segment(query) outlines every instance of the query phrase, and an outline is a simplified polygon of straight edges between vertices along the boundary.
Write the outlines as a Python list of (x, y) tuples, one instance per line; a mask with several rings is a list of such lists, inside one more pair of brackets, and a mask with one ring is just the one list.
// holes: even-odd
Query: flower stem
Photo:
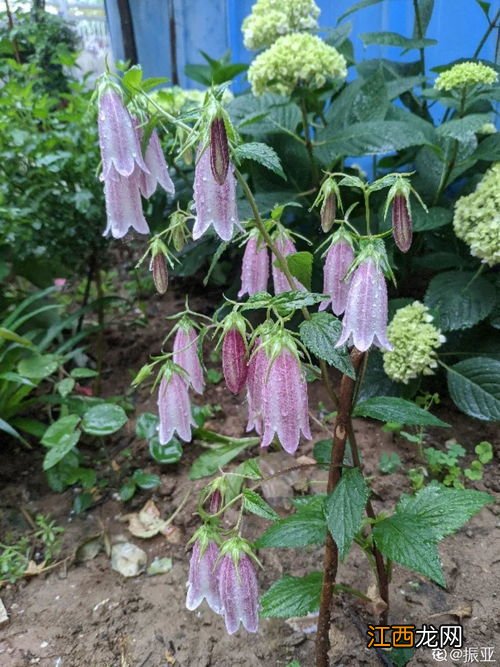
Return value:
[[(326, 538), (324, 558), (323, 577), (316, 643), (316, 667), (328, 667), (329, 663), (328, 654), (330, 648), (329, 631), (331, 623), (331, 608), (338, 565), (338, 549), (329, 531)], [(341, 381), (337, 416), (335, 421), (333, 445), (328, 478), (327, 493), (332, 493), (341, 477), (341, 466), (343, 462), (352, 406), (352, 402), (355, 388), (355, 380), (344, 374)], [(353, 347), (351, 358), (354, 370), (358, 372), (365, 354)]]
[(305, 99), (303, 97), (300, 104), (302, 115), (304, 136), (306, 149), (308, 153), (311, 166), (312, 185), (316, 190), (319, 180), (318, 166), (314, 157), (310, 128), (307, 115), (307, 108)]

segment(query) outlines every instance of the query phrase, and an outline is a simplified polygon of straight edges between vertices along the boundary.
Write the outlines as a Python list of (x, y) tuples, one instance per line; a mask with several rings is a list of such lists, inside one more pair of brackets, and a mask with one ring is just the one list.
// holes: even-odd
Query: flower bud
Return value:
[(222, 363), (224, 376), (227, 388), (235, 395), (239, 393), (245, 385), (247, 377), (248, 369), (246, 356), (246, 347), (244, 339), (239, 329), (235, 326), (227, 331), (224, 337), (222, 348)]
[(327, 233), (333, 226), (336, 215), (336, 198), (334, 193), (330, 192), (324, 199), (320, 211), (321, 227), (324, 233)]
[(222, 506), (222, 495), (219, 489), (215, 489), (210, 496), (209, 503), (209, 510), (210, 514), (217, 514)]
[(179, 324), (175, 337), (173, 347), (173, 359), (174, 363), (183, 368), (186, 372), (192, 387), (196, 393), (202, 394), (205, 386), (203, 374), (203, 370), (198, 353), (198, 343), (199, 337), (190, 319), (184, 317)]
[(154, 254), (151, 261), (150, 269), (152, 273), (153, 279), (157, 292), (161, 295), (166, 293), (168, 286), (168, 270), (165, 255), (161, 252)]
[(397, 246), (401, 252), (406, 253), (410, 249), (412, 241), (412, 220), (408, 208), (408, 203), (406, 197), (401, 194), (397, 194), (394, 198), (392, 208), (392, 228), (394, 240)]
[(212, 174), (216, 182), (220, 185), (224, 185), (227, 176), (229, 165), (229, 149), (227, 135), (224, 121), (222, 117), (217, 117), (212, 122), (210, 128), (210, 161)]

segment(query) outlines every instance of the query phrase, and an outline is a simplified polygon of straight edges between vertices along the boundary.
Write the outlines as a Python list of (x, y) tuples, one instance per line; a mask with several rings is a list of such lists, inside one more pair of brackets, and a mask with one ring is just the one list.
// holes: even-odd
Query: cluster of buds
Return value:
[[(143, 214), (141, 196), (148, 198), (155, 192), (158, 184), (169, 194), (174, 195), (174, 186), (169, 174), (156, 130), (152, 131), (148, 136), (144, 132), (138, 119), (131, 116), (125, 106), (121, 92), (117, 86), (106, 79), (101, 85), (98, 100), (98, 126), (102, 165), (102, 173), (101, 178), (104, 182), (107, 224), (104, 234), (110, 233), (115, 238), (123, 238), (131, 227), (141, 234), (149, 234), (149, 228)], [(141, 147), (146, 142), (144, 155)]]

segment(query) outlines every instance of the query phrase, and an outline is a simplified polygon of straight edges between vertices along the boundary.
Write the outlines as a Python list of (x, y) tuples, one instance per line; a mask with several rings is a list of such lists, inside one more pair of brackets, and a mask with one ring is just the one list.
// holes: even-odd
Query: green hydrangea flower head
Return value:
[(418, 301), (397, 310), (387, 330), (387, 336), (393, 347), (392, 351), (383, 352), (383, 362), (385, 372), (392, 380), (406, 384), (412, 379), (422, 375), (432, 375), (437, 365), (437, 350), (446, 340), (439, 330), (432, 324), (433, 318), (426, 306)]
[(482, 262), (492, 266), (500, 263), (500, 162), (493, 165), (485, 174), (474, 192), (467, 196), (462, 197), (456, 202), (453, 223), (455, 234), (469, 246), (472, 255), (480, 258)]
[(449, 69), (441, 73), (436, 80), (434, 86), (438, 90), (448, 91), (474, 85), (492, 85), (497, 81), (498, 75), (494, 69), (481, 63), (473, 62), (464, 62), (455, 65)]
[(321, 88), (326, 82), (328, 78), (345, 78), (347, 74), (346, 62), (343, 56), (333, 47), (327, 44), (318, 37), (307, 33), (294, 33), (279, 38), (271, 47), (257, 56), (252, 63), (248, 71), (248, 77), (254, 95), (260, 95), (266, 92), (272, 92), (284, 95), (290, 95), (298, 86), (307, 86), (314, 89)]
[(258, 50), (269, 46), (281, 36), (294, 32), (317, 30), (320, 11), (314, 0), (257, 0), (252, 9), (252, 13), (243, 20), (242, 29), (245, 47), (251, 50)]

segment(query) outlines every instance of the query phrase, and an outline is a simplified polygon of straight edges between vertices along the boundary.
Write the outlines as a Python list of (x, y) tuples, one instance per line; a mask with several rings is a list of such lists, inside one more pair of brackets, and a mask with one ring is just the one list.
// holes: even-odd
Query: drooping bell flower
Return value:
[(256, 229), (251, 232), (246, 244), (242, 262), (241, 283), (241, 288), (238, 294), (238, 299), (247, 294), (250, 296), (259, 292), (266, 291), (269, 277), (269, 256), (267, 246)]
[(167, 364), (163, 371), (158, 394), (159, 426), (159, 440), (161, 444), (168, 444), (175, 433), (185, 442), (189, 442), (191, 438), (191, 426), (195, 424), (192, 415), (187, 381), (181, 369), (172, 364)]
[(354, 272), (347, 297), (347, 302), (342, 324), (342, 333), (336, 345), (338, 347), (347, 344), (352, 344), (359, 350), (363, 352), (368, 350), (372, 344), (387, 350), (393, 349), (387, 338), (388, 301), (386, 281), (381, 266), (381, 258), (369, 247), (357, 260), (357, 267)]
[(222, 546), (221, 551), (222, 558), (219, 570), (219, 593), (227, 632), (232, 635), (238, 630), (241, 623), (248, 632), (254, 633), (258, 631), (258, 616), (259, 594), (257, 575), (248, 543), (236, 536)]
[(104, 188), (107, 223), (104, 233), (105, 237), (109, 232), (115, 238), (123, 238), (131, 227), (139, 233), (144, 234), (149, 234), (149, 227), (144, 217), (139, 187), (140, 171), (137, 167), (132, 174), (127, 177), (115, 174), (113, 178), (104, 179)]
[(392, 229), (394, 241), (401, 252), (406, 253), (411, 247), (413, 232), (413, 227), (410, 213), (408, 200), (404, 194), (397, 194), (394, 198), (392, 204)]
[[(273, 281), (275, 295), (292, 290), (293, 289), (284, 273), (275, 265), (276, 261), (276, 257), (273, 257), (272, 269)], [(279, 232), (274, 238), (274, 242), (278, 251), (279, 251), (284, 258), (297, 252), (294, 243), (287, 234), (283, 232)], [(294, 289), (304, 291), (307, 289), (298, 280), (294, 278)]]
[[(144, 160), (149, 173), (141, 172), (140, 187), (142, 195), (147, 199), (156, 191), (157, 185), (161, 186), (167, 194), (175, 195), (175, 187), (170, 176), (158, 135), (155, 129), (152, 130), (144, 156)], [(136, 126), (140, 141), (142, 141), (142, 130)]]
[(187, 586), (186, 608), (192, 611), (196, 609), (205, 598), (212, 611), (220, 615), (223, 610), (220, 598), (218, 577), (220, 568), (219, 559), (220, 552), (216, 541), (217, 537), (209, 527), (203, 525), (193, 537), (194, 543), (190, 561), (189, 574)]
[(191, 385), (194, 391), (199, 394), (203, 393), (205, 385), (202, 366), (198, 352), (198, 346), (199, 338), (197, 332), (189, 318), (185, 317), (179, 322), (173, 345), (173, 362), (184, 369)]
[(330, 298), (321, 302), (319, 309), (320, 311), (325, 310), (330, 304), (334, 314), (338, 316), (344, 312), (346, 305), (348, 291), (351, 280), (351, 276), (345, 277), (349, 269), (354, 260), (354, 251), (352, 246), (352, 242), (348, 233), (339, 231), (333, 236), (332, 243), (327, 252), (323, 275), (324, 279), (323, 284), (323, 293), (327, 294)]
[(239, 393), (245, 385), (248, 372), (246, 343), (245, 340), (245, 331), (246, 327), (245, 320), (238, 314), (236, 313), (229, 316), (224, 328), (222, 351), (222, 365), (225, 382), (228, 389), (235, 395)]
[(212, 122), (210, 128), (210, 153), (212, 174), (216, 182), (221, 186), (225, 183), (227, 176), (230, 162), (229, 153), (229, 148), (226, 129), (223, 118), (217, 117)]
[(196, 217), (193, 229), (193, 239), (197, 241), (212, 225), (221, 239), (225, 241), (231, 240), (235, 226), (240, 227), (238, 216), (236, 194), (236, 180), (230, 166), (224, 183), (220, 185), (213, 176), (211, 165), (211, 148), (209, 144), (199, 156), (195, 168), (194, 191), (194, 205), (196, 213)]
[(261, 337), (257, 337), (255, 341), (254, 348), (248, 364), (247, 385), (248, 420), (246, 430), (247, 432), (254, 429), (259, 435), (263, 433), (263, 421), (262, 410), (263, 403), (262, 399), (264, 384), (269, 366), (269, 360)]
[(268, 448), (276, 434), (284, 450), (293, 455), (298, 447), (301, 434), (307, 439), (311, 439), (309, 420), (307, 384), (296, 346), (290, 335), (286, 334), (280, 334), (276, 341), (271, 342), (267, 347), (269, 351), (269, 365), (262, 391), (262, 413), (264, 430), (261, 445)]
[(99, 139), (103, 168), (102, 177), (106, 184), (110, 179), (115, 180), (118, 176), (130, 177), (137, 168), (148, 174), (149, 172), (143, 158), (139, 140), (134, 127), (133, 121), (124, 104), (121, 94), (115, 87), (108, 84), (103, 88), (98, 100), (98, 125)]

